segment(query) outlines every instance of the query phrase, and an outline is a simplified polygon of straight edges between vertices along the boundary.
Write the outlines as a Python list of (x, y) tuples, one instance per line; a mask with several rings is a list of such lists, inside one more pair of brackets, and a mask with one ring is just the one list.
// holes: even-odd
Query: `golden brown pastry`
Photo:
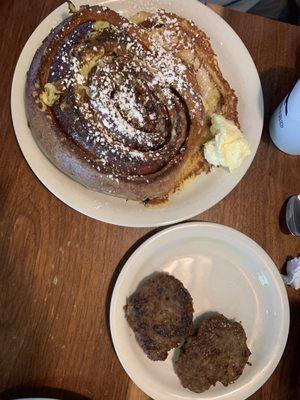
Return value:
[[(37, 143), (49, 160), (63, 172), (78, 182), (91, 189), (116, 196), (137, 200), (164, 198), (189, 177), (208, 169), (200, 149), (207, 138), (208, 101), (198, 78), (200, 68), (196, 69), (183, 55), (184, 46), (177, 42), (177, 50), (167, 48), (169, 43), (159, 41), (148, 31), (157, 28), (156, 22), (142, 18), (142, 26), (129, 21), (107, 7), (97, 6), (83, 6), (77, 11), (72, 4), (71, 9), (72, 15), (55, 28), (48, 36), (36, 53), (28, 73), (26, 91), (26, 107), (30, 128)], [(236, 99), (231, 89), (220, 73), (214, 56), (210, 55), (203, 64), (214, 81), (220, 93), (217, 103), (224, 115), (237, 119), (236, 108)], [(179, 23), (178, 27), (193, 42), (193, 37), (200, 32), (194, 25), (181, 18), (171, 16)], [(213, 51), (204, 35), (200, 42), (207, 47), (196, 46), (200, 58), (205, 58), (205, 50)], [(168, 20), (172, 17), (161, 12), (160, 17)], [(230, 93), (232, 105), (227, 94)]]

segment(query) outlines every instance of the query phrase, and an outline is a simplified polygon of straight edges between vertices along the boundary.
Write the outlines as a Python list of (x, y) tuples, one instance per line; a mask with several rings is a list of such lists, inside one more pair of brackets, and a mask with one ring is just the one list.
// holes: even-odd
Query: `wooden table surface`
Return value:
[[(1, 398), (8, 399), (18, 395), (41, 395), (66, 399), (115, 399), (144, 400), (149, 399), (128, 378), (114, 353), (109, 334), (108, 311), (111, 291), (126, 252), (152, 229), (136, 229), (113, 226), (93, 220), (69, 208), (43, 187), (27, 165), (17, 144), (11, 121), (9, 101), (13, 71), (19, 55), (30, 34), (43, 18), (62, 2), (58, 0), (0, 0), (1, 64), (0, 93), (1, 129), (0, 142), (0, 383)], [(264, 133), (255, 159), (241, 183), (219, 204), (194, 219), (215, 222), (227, 225), (247, 234), (266, 250), (281, 270), (288, 256), (296, 256), (300, 251), (300, 240), (282, 232), (278, 222), (281, 208), (287, 197), (300, 191), (300, 158), (283, 154), (272, 145), (268, 136), (267, 125), (270, 114), (299, 77), (300, 65), (300, 28), (249, 15), (216, 8), (240, 36), (249, 50), (257, 66), (264, 90), (266, 118)], [(300, 293), (288, 288), (291, 312), (290, 334), (285, 352), (277, 368), (267, 383), (252, 396), (250, 400), (294, 400), (296, 395), (296, 383), (300, 370)]]

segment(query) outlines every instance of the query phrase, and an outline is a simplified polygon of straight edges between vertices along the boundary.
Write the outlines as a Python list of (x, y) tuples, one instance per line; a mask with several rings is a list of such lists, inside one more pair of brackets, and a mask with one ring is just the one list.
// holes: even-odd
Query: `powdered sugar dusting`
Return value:
[[(78, 29), (60, 47), (59, 55), (50, 70), (49, 78), (53, 82), (57, 82), (62, 93), (61, 98), (73, 98), (71, 109), (74, 127), (70, 127), (71, 134), (88, 152), (94, 154), (85, 157), (85, 161), (98, 171), (105, 173), (107, 167), (113, 172), (106, 176), (118, 183), (119, 179), (135, 180), (142, 174), (151, 174), (164, 167), (176, 153), (185, 152), (184, 144), (187, 133), (181, 126), (186, 116), (182, 102), (185, 97), (189, 97), (193, 106), (189, 108), (191, 118), (203, 107), (188, 76), (189, 72), (184, 62), (164, 46), (165, 43), (175, 43), (179, 26), (176, 18), (167, 18), (159, 11), (156, 16), (158, 25), (168, 23), (172, 28), (163, 30), (163, 35), (149, 36), (149, 48), (145, 47), (142, 40), (133, 32), (134, 25), (127, 21), (117, 26), (111, 25), (106, 33), (95, 35), (91, 24), (86, 25), (84, 33)], [(68, 107), (57, 116), (62, 119), (69, 111)], [(187, 121), (182, 125), (187, 127)]]

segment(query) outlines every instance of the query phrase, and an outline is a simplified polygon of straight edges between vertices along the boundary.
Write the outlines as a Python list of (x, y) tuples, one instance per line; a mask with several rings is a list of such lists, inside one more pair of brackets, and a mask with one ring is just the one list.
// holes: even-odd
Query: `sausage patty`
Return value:
[(183, 386), (195, 392), (200, 393), (208, 389), (218, 381), (225, 386), (233, 382), (241, 375), (251, 353), (247, 346), (245, 331), (240, 323), (230, 320), (221, 314), (217, 314), (203, 320), (196, 335), (188, 338), (186, 342), (182, 347), (178, 359), (175, 364), (175, 370)]
[(156, 273), (145, 280), (131, 296), (127, 299), (127, 303), (124, 308), (127, 321), (134, 332), (137, 340), (142, 349), (151, 360), (166, 360), (168, 351), (177, 346), (190, 335), (193, 333), (193, 302), (191, 296), (180, 281), (174, 277), (165, 273)]

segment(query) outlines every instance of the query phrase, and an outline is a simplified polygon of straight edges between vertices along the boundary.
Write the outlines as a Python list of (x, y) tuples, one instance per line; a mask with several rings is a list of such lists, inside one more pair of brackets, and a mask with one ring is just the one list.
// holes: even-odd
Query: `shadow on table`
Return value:
[(0, 394), (0, 400), (8, 400), (35, 397), (47, 398), (63, 400), (92, 400), (89, 398), (70, 391), (58, 388), (44, 387), (36, 387), (16, 386), (5, 391)]
[(263, 72), (260, 75), (261, 82), (265, 101), (264, 120), (264, 125), (262, 137), (263, 141), (267, 142), (271, 141), (269, 134), (269, 121), (271, 116), (277, 107), (293, 87), (296, 83), (299, 78), (300, 62), (300, 46), (299, 46), (296, 53), (296, 57), (295, 68), (276, 67)]
[[(284, 379), (280, 379), (280, 389), (278, 392), (282, 395), (282, 399), (293, 400), (299, 400), (300, 397), (297, 397), (297, 392), (300, 388), (300, 339), (300, 302), (290, 300), (290, 328), (289, 335), (285, 351), (282, 358), (281, 363), (281, 375)], [(286, 383), (284, 382), (286, 379)]]
[[(300, 400), (300, 343), (299, 339), (300, 335), (300, 302), (290, 300), (290, 327), (289, 334), (285, 350), (281, 359), (277, 367), (267, 382), (269, 389), (264, 392), (264, 388), (261, 388), (250, 398), (254, 400), (260, 400), (264, 397), (263, 393), (267, 393), (269, 394), (265, 398), (280, 400)], [(270, 389), (274, 392), (269, 392)]]

